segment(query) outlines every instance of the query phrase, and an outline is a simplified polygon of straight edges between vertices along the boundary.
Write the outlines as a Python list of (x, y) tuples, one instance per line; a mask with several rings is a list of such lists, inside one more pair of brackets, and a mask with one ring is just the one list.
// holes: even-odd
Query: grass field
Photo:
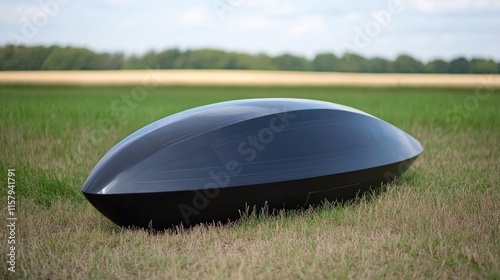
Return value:
[[(7, 224), (7, 169), (15, 167), (17, 208), (16, 273), (7, 272), (7, 231), (4, 225), (1, 231), (1, 275), (13, 278), (59, 279), (78, 278), (142, 279), (157, 278), (198, 279), (202, 278), (313, 279), (336, 278), (500, 278), (500, 94), (491, 89), (459, 88), (406, 88), (306, 87), (212, 87), (171, 86), (167, 87), (99, 86), (0, 85), (0, 191), (2, 206), (0, 221)], [(151, 234), (146, 231), (118, 228), (99, 213), (83, 198), (80, 190), (89, 172), (106, 151), (128, 134), (153, 121), (181, 110), (219, 101), (255, 97), (292, 97), (316, 99), (339, 103), (360, 109), (396, 125), (420, 140), (425, 150), (408, 172), (371, 198), (361, 198), (346, 206), (327, 204), (302, 211), (282, 212), (275, 216), (250, 215), (229, 225), (203, 225), (188, 229), (171, 230), (158, 234)]]

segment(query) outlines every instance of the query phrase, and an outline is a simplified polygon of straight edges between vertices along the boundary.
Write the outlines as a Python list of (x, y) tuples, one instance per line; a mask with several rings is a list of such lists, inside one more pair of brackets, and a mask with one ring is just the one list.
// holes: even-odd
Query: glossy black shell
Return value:
[(125, 226), (151, 227), (159, 229), (180, 224), (189, 225), (200, 222), (223, 221), (235, 218), (248, 207), (267, 205), (270, 209), (279, 208), (295, 208), (327, 200), (344, 200), (401, 174), (423, 150), (419, 142), (405, 132), (386, 122), (353, 108), (331, 103), (299, 99), (251, 99), (218, 103), (189, 110), (164, 118), (137, 131), (120, 142), (105, 155), (91, 172), (82, 190), (87, 199), (102, 213), (117, 224)]

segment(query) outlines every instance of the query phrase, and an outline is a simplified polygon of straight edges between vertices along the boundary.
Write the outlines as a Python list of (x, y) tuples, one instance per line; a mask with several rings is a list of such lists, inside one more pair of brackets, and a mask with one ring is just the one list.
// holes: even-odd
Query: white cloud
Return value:
[(121, 7), (128, 6), (132, 5), (134, 2), (133, 0), (104, 0), (104, 2), (111, 6), (117, 7)]
[(252, 31), (267, 28), (268, 28), (273, 24), (268, 20), (267, 20), (260, 18), (242, 18), (236, 25), (237, 28), (243, 31)]
[(432, 0), (413, 0), (412, 5), (415, 9), (421, 12), (428, 13), (439, 13), (454, 12), (475, 10), (499, 9), (500, 5), (499, 1), (487, 0), (442, 0), (438, 1)]
[(37, 5), (19, 4), (10, 5), (5, 3), (0, 5), (0, 23), (12, 24), (13, 25), (20, 25), (24, 24), (28, 20), (29, 20), (38, 15), (46, 14), (42, 7)]
[(328, 33), (327, 27), (325, 21), (322, 17), (316, 16), (304, 16), (297, 19), (296, 21), (295, 19), (289, 29), (292, 34), (294, 35), (317, 34), (315, 35)]
[[(38, 28), (39, 32), (30, 40), (30, 44), (58, 44), (86, 46), (98, 50), (119, 50), (128, 53), (140, 53), (153, 48), (159, 50), (169, 47), (196, 48), (209, 46), (231, 50), (277, 54), (285, 52), (312, 55), (319, 51), (332, 51), (340, 55), (345, 49), (343, 42), (352, 42), (356, 26), (364, 30), (366, 24), (374, 20), (371, 13), (385, 9), (392, 0), (358, 1), (332, 1), (314, 0), (310, 1), (288, 0), (215, 0), (173, 1), (151, 0), (143, 3), (131, 0), (109, 0), (95, 1), (55, 0), (62, 3), (58, 12), (49, 17), (49, 23)], [(378, 55), (389, 57), (405, 52), (424, 58), (441, 56), (448, 57), (478, 53), (484, 56), (500, 57), (498, 31), (500, 27), (498, 16), (500, 9), (500, 0), (401, 0), (404, 6), (403, 13), (392, 18), (391, 24), (384, 28), (368, 47), (360, 51), (363, 55)], [(38, 13), (44, 12), (42, 4), (50, 0), (0, 0), (0, 45), (10, 42), (9, 31), (22, 35), (24, 25)], [(212, 3), (228, 3), (222, 19)]]
[(206, 22), (212, 15), (213, 11), (210, 10), (205, 7), (193, 7), (182, 14), (177, 22), (178, 25), (181, 26), (186, 27), (200, 25)]
[(302, 11), (300, 8), (294, 4), (288, 1), (280, 0), (254, 0), (256, 1), (243, 0), (240, 6), (243, 8), (253, 8), (257, 9), (266, 14), (272, 16), (287, 16), (296, 14)]

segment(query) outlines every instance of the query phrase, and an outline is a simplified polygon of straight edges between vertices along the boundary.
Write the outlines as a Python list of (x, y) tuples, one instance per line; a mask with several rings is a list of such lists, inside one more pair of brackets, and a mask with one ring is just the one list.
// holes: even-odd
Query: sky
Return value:
[(53, 45), (86, 47), (96, 51), (123, 52), (128, 55), (145, 53), (150, 50), (160, 51), (169, 48), (192, 49), (213, 48), (251, 53), (265, 53), (271, 55), (287, 53), (313, 58), (315, 54), (329, 52), (341, 55), (346, 52), (353, 52), (368, 57), (376, 56), (393, 59), (400, 54), (408, 54), (424, 61), (440, 58), (449, 60), (461, 56), (491, 58), (500, 61), (500, 0), (366, 0), (350, 1), (248, 0), (137, 1), (127, 0), (90, 0), (86, 1), (66, 0), (1, 0), (0, 5), (0, 44)]

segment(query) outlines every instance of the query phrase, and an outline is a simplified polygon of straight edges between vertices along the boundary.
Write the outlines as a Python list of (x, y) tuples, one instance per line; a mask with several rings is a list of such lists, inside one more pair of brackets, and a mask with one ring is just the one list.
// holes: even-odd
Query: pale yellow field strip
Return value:
[(378, 74), (356, 73), (329, 73), (307, 72), (265, 71), (223, 70), (119, 70), (115, 71), (0, 71), (0, 84), (57, 84), (80, 85), (136, 85), (140, 84), (149, 85), (274, 85), (334, 85), (357, 86), (417, 86), (440, 87), (475, 87), (479, 86), (490, 87), (500, 87), (500, 75), (460, 75), (438, 74)]

